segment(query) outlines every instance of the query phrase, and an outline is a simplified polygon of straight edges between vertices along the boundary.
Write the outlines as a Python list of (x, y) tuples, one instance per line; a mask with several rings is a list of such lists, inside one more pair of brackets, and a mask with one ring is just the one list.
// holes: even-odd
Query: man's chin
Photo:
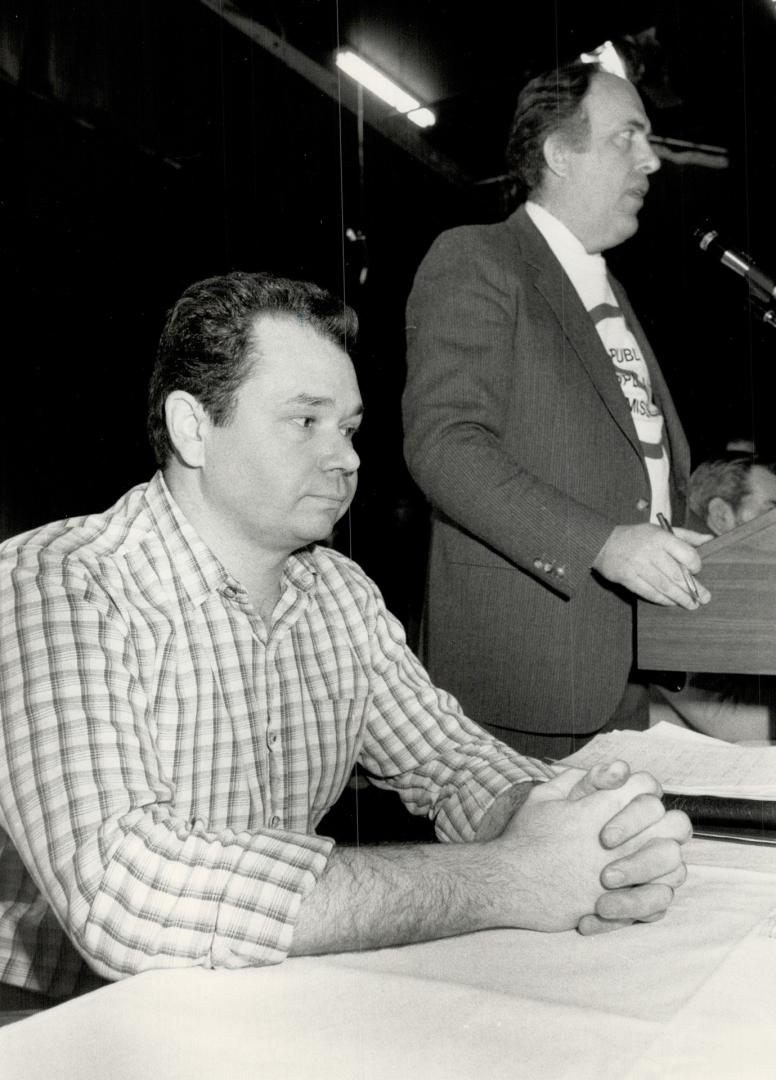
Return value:
[(302, 542), (300, 546), (321, 542), (326, 542), (330, 540), (335, 527), (344, 516), (350, 504), (345, 505), (337, 507), (333, 505), (314, 514), (307, 515), (305, 520), (300, 522), (297, 534)]
[(621, 244), (632, 237), (638, 230), (639, 226), (638, 217), (634, 214), (624, 214), (619, 216), (617, 221), (613, 226), (609, 241), (602, 250), (608, 250)]

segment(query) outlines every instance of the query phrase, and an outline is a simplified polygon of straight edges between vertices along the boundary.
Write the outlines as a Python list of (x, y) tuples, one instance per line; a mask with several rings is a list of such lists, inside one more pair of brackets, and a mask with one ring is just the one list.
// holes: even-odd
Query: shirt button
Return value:
[(277, 815), (273, 815), (269, 822), (269, 826), (273, 828), (277, 828), (281, 823), (281, 818)]
[(275, 731), (269, 731), (267, 738), (267, 742), (270, 747), (274, 746), (277, 742), (278, 737), (278, 733)]
[(639, 498), (636, 503), (636, 507), (638, 511), (642, 512), (647, 510), (649, 506), (649, 502), (644, 498)]

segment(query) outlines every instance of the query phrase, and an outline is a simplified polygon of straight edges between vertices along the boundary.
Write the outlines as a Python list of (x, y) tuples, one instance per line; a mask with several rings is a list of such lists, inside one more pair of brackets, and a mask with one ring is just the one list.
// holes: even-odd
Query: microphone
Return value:
[(720, 261), (725, 266), (746, 279), (752, 289), (761, 295), (762, 300), (769, 301), (776, 298), (776, 281), (759, 268), (747, 254), (726, 247), (719, 238), (717, 231), (705, 224), (694, 231), (694, 235), (701, 249)]

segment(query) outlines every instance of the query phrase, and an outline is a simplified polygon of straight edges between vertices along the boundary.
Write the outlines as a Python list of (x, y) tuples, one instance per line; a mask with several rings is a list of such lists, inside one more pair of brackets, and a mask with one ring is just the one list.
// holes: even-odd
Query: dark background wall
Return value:
[[(544, 5), (542, 11), (489, 3), (463, 17), (448, 3), (247, 3), (242, 8), (327, 66), (338, 39), (399, 41), (402, 62), (441, 89), (439, 128), (423, 138), (462, 167), (456, 183), (366, 124), (360, 145), (355, 115), (196, 0), (90, 0), (75, 4), (36, 0), (0, 6), (0, 234), (4, 355), (0, 401), (0, 537), (58, 518), (104, 508), (154, 469), (144, 436), (145, 389), (164, 312), (189, 281), (233, 268), (270, 270), (320, 281), (356, 306), (363, 324), (358, 366), (367, 409), (360, 491), (341, 541), (382, 585), (389, 603), (412, 629), (422, 584), (426, 511), (402, 464), (399, 398), (404, 377), (403, 308), (415, 268), (436, 233), (454, 224), (499, 218), (511, 207), (509, 183), (495, 179), (517, 90), (529, 75), (618, 33), (641, 34), (648, 61), (643, 90), (657, 134), (726, 147), (727, 168), (712, 168), (680, 153), (657, 174), (638, 237), (610, 257), (650, 333), (688, 429), (696, 461), (734, 434), (755, 437), (765, 457), (772, 452), (773, 358), (776, 334), (750, 317), (744, 284), (700, 254), (691, 236), (695, 224), (709, 216), (732, 243), (749, 249), (767, 268), (773, 245), (772, 95), (766, 91), (775, 37), (771, 3), (614, 5)], [(347, 240), (348, 228), (367, 240)]]

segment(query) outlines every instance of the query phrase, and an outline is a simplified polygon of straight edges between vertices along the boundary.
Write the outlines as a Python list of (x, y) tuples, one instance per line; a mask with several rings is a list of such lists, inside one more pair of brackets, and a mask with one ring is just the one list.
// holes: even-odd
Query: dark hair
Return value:
[(715, 497), (719, 497), (729, 504), (733, 511), (737, 512), (745, 496), (749, 493), (750, 475), (752, 468), (759, 463), (751, 456), (739, 456), (720, 457), (702, 462), (693, 472), (690, 478), (688, 488), (688, 502), (691, 509), (701, 520), (705, 521), (710, 501)]
[(168, 313), (159, 344), (149, 392), (147, 428), (150, 442), (158, 464), (164, 467), (173, 451), (165, 420), (165, 401), (172, 390), (185, 390), (199, 401), (215, 424), (222, 425), (228, 422), (235, 406), (237, 392), (249, 374), (253, 360), (257, 358), (254, 323), (259, 315), (287, 315), (299, 318), (335, 344), (346, 350), (354, 343), (358, 327), (356, 313), (336, 297), (314, 284), (277, 277), (268, 273), (234, 272), (200, 281), (189, 286)]
[(535, 77), (524, 87), (519, 96), (506, 151), (507, 165), (510, 173), (528, 195), (541, 185), (545, 168), (543, 148), (546, 137), (557, 131), (562, 131), (574, 149), (583, 150), (589, 136), (589, 121), (585, 110), (581, 104), (590, 87), (592, 78), (600, 70), (596, 64), (582, 62), (577, 60)]

